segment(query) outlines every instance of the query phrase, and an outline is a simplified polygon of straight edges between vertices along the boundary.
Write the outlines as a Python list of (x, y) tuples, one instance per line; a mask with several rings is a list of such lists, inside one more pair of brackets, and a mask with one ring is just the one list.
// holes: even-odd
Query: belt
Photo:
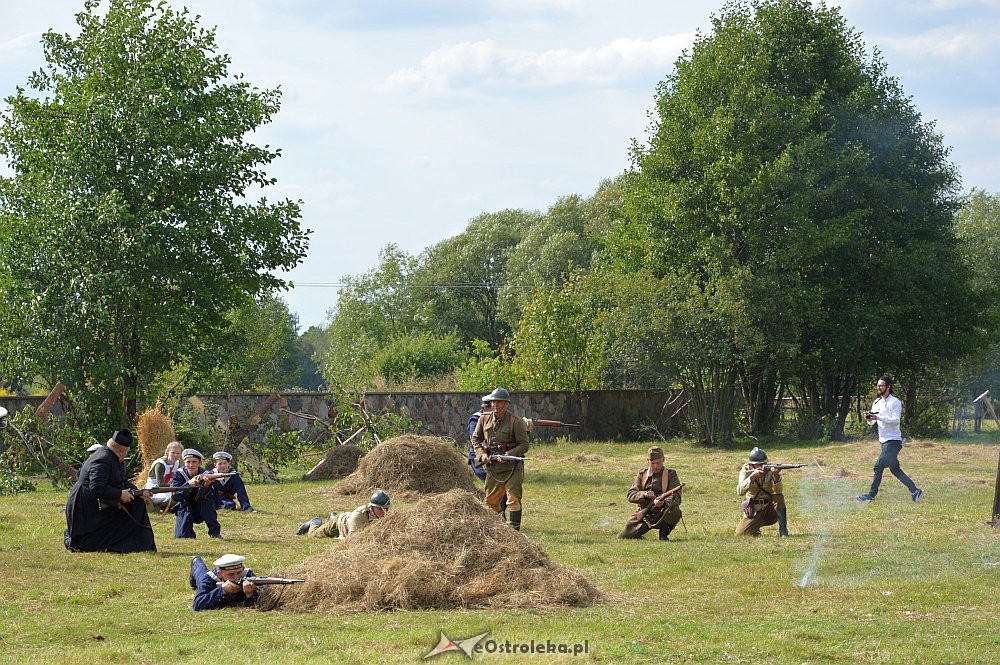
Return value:
[(753, 503), (758, 504), (762, 504), (769, 503), (772, 501), (769, 499), (755, 499), (754, 498)]

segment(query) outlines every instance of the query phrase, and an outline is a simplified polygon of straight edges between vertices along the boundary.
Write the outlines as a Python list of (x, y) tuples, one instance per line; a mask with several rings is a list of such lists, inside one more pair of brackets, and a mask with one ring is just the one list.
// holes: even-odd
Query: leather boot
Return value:
[(779, 537), (788, 537), (789, 535), (787, 525), (787, 510), (785, 506), (783, 506), (777, 510), (779, 533)]
[(306, 522), (301, 525), (295, 533), (299, 536), (304, 535), (309, 532), (311, 526), (321, 526), (323, 522), (322, 518), (317, 517), (310, 520)]
[(522, 511), (510, 511), (509, 516), (509, 523), (515, 530), (520, 531)]
[(672, 526), (666, 526), (659, 529), (659, 541), (669, 541), (669, 535), (674, 527)]
[(197, 590), (196, 569), (200, 571), (203, 567), (207, 568), (200, 556), (196, 555), (192, 557), (190, 568), (189, 584), (192, 589)]

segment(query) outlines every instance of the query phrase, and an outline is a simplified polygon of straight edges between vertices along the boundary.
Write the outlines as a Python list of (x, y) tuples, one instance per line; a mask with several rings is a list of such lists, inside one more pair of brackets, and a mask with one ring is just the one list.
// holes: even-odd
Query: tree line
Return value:
[(0, 179), (0, 378), (16, 391), (63, 381), (94, 427), (131, 422), (139, 402), (188, 392), (290, 389), (513, 389), (684, 388), (697, 439), (725, 446), (738, 431), (758, 435), (776, 431), (784, 398), (796, 400), (798, 436), (840, 436), (875, 376), (891, 371), (905, 390), (909, 419), (940, 419), (940, 413), (917, 412), (920, 393), (961, 395), (996, 380), (1000, 366), (997, 289), (1000, 284), (1000, 207), (997, 196), (977, 189), (966, 195), (941, 137), (837, 10), (802, 0), (733, 1), (723, 8), (657, 87), (648, 137), (631, 145), (631, 166), (587, 196), (568, 194), (543, 211), (510, 209), (479, 214), (462, 233), (412, 255), (389, 243), (368, 272), (347, 276), (326, 324), (303, 332), (279, 293), (289, 285), (274, 274), (297, 266), (309, 248), (298, 201), (266, 198), (275, 181), (265, 172), (281, 150), (249, 142), (248, 133), (271, 120), (280, 108), (279, 90), (259, 90), (237, 75), (198, 19), (147, 0), (87, 0), (77, 19), (80, 35), (44, 34), (45, 66), (12, 95), (0, 117), (0, 148), (14, 175)]

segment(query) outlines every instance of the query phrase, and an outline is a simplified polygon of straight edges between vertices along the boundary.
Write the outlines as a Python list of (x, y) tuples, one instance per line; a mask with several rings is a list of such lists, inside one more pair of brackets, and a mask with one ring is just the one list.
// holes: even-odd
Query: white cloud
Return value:
[(0, 53), (20, 52), (36, 46), (39, 42), (41, 38), (42, 32), (38, 31), (20, 35), (0, 43)]
[(683, 48), (693, 43), (695, 33), (683, 33), (651, 39), (621, 38), (599, 47), (579, 50), (563, 49), (536, 51), (503, 48), (491, 40), (446, 45), (425, 56), (418, 67), (398, 70), (385, 79), (384, 88), (390, 91), (420, 91), (440, 93), (488, 88), (547, 88), (571, 85), (611, 86), (647, 72), (666, 73)]
[(990, 26), (984, 26), (978, 29), (961, 29), (953, 27), (946, 27), (923, 33), (906, 36), (885, 36), (880, 39), (880, 43), (886, 51), (891, 50), (923, 59), (930, 57), (957, 59), (976, 57), (988, 52), (994, 47), (993, 31)]

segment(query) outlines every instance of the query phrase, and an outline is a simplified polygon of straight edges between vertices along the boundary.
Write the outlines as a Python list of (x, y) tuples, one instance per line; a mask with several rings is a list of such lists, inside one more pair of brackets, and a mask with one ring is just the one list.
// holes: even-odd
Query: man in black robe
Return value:
[(124, 429), (115, 432), (104, 448), (96, 451), (84, 462), (66, 505), (67, 529), (65, 533), (65, 546), (72, 551), (95, 551), (125, 553), (141, 551), (157, 551), (143, 495), (133, 497), (129, 490), (137, 488), (128, 481), (123, 462), (133, 441), (130, 430)]

